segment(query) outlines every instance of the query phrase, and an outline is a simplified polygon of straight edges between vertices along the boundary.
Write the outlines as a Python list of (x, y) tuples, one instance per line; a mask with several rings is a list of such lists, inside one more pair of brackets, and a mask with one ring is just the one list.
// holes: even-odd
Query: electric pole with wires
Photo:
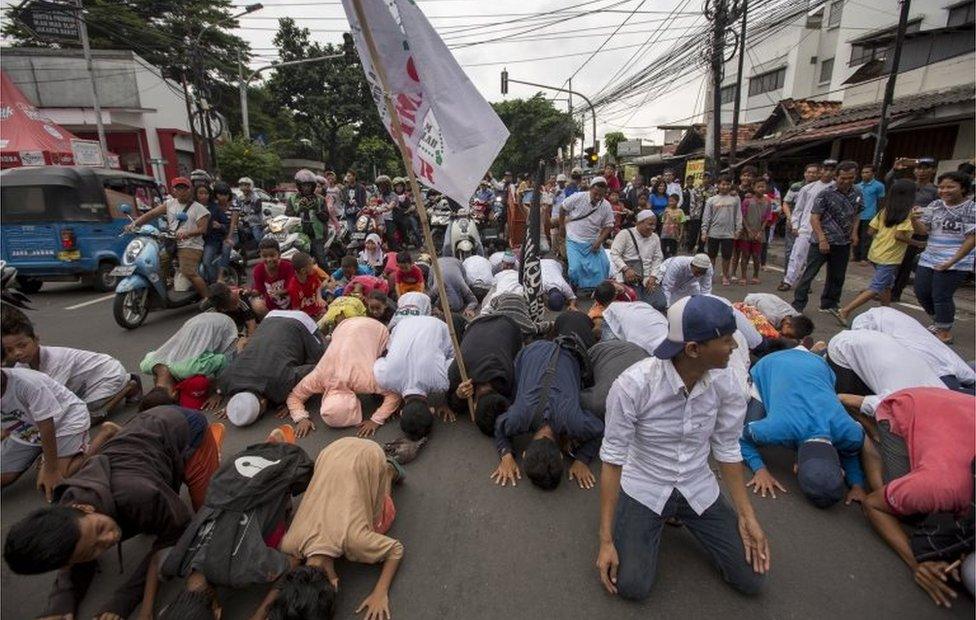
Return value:
[(708, 59), (710, 71), (712, 100), (708, 119), (705, 152), (712, 173), (717, 177), (722, 168), (721, 128), (722, 124), (722, 82), (724, 78), (724, 66), (730, 59), (726, 57), (726, 40), (729, 36), (737, 37), (734, 29), (735, 21), (743, 12), (743, 0), (706, 0), (704, 10), (705, 15), (712, 25), (709, 42)]

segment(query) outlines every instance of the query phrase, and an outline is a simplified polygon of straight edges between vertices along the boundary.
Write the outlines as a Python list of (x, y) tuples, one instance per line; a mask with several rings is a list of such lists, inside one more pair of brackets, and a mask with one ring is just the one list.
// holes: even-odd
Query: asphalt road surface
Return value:
[[(856, 505), (819, 510), (803, 500), (791, 473), (792, 453), (776, 449), (764, 451), (771, 470), (790, 491), (774, 500), (754, 498), (757, 514), (771, 542), (772, 566), (764, 592), (752, 599), (738, 594), (725, 584), (691, 536), (680, 528), (666, 527), (654, 589), (646, 603), (631, 603), (613, 598), (603, 591), (596, 570), (599, 488), (584, 491), (566, 481), (554, 492), (541, 492), (524, 479), (516, 488), (497, 488), (488, 478), (497, 461), (492, 445), (466, 418), (452, 424), (437, 423), (428, 446), (408, 467), (405, 483), (394, 491), (398, 515), (390, 533), (405, 545), (405, 557), (391, 591), (390, 605), (393, 618), (536, 619), (683, 617), (770, 618), (856, 617), (869, 618), (973, 618), (975, 605), (963, 594), (951, 610), (938, 610), (914, 583), (908, 570), (874, 533)], [(135, 371), (143, 355), (167, 339), (192, 313), (190, 309), (153, 313), (140, 329), (128, 332), (113, 323), (110, 298), (73, 284), (48, 284), (34, 299), (33, 319), (42, 342), (109, 352)], [(12, 575), (4, 563), (0, 575), (3, 592), (0, 613), (9, 619), (32, 618), (42, 613), (53, 574), (31, 577)], [(379, 566), (359, 565), (339, 562), (340, 587), (337, 618), (350, 618), (379, 576)], [(31, 475), (26, 475), (2, 494), (2, 533), (5, 538), (9, 525), (43, 504)], [(103, 555), (101, 572), (81, 609), (80, 618), (88, 618), (122, 579), (115, 552)], [(962, 289), (955, 347), (966, 360), (974, 357), (973, 290)], [(226, 619), (248, 618), (265, 592), (262, 587), (220, 594)], [(249, 429), (229, 428), (222, 452), (227, 455), (263, 438), (279, 421), (267, 416)], [(326, 444), (355, 430), (337, 431), (318, 423), (316, 431), (298, 443), (314, 458)], [(750, 290), (773, 291), (781, 273), (769, 271), (759, 287), (716, 287), (715, 292), (738, 301)], [(811, 304), (819, 338), (826, 338), (840, 330), (832, 318), (814, 310), (822, 281), (816, 283)], [(131, 572), (149, 545), (141, 536), (123, 544), (125, 569)], [(851, 266), (845, 301), (870, 278), (870, 266)], [(394, 439), (400, 432), (395, 422), (380, 429), (375, 438), (382, 442)], [(182, 584), (169, 582), (161, 589), (160, 604), (170, 601)], [(895, 306), (922, 320), (921, 307)], [(908, 291), (904, 302), (916, 303)]]

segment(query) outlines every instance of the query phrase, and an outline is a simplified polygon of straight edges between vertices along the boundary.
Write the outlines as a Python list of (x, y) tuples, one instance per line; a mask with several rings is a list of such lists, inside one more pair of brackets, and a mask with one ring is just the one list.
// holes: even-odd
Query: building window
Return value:
[(948, 12), (947, 27), (960, 26), (974, 23), (976, 16), (973, 9), (976, 9), (976, 2), (969, 1), (949, 8)]
[(733, 103), (735, 99), (735, 85), (733, 84), (721, 88), (720, 92), (721, 100), (722, 105)]
[(884, 58), (885, 50), (885, 46), (878, 46), (867, 43), (852, 44), (851, 49), (851, 54), (849, 66), (858, 66), (872, 60)]
[(819, 82), (821, 84), (828, 83), (831, 81), (834, 63), (834, 58), (823, 60), (820, 65)]
[(841, 21), (843, 6), (843, 0), (835, 0), (830, 3), (829, 11), (828, 28), (833, 28), (839, 26)]
[(749, 79), (749, 96), (752, 96), (777, 90), (783, 87), (785, 80), (786, 67), (784, 67), (755, 76)]

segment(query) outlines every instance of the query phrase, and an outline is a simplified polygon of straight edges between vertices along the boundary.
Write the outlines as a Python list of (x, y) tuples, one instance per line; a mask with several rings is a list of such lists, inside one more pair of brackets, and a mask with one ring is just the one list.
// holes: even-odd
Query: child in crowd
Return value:
[(233, 288), (222, 282), (217, 282), (209, 286), (209, 296), (207, 301), (202, 305), (202, 309), (225, 314), (233, 320), (237, 326), (239, 334), (243, 337), (248, 337), (252, 335), (257, 326), (257, 318), (253, 310), (252, 305), (242, 298), (240, 289)]
[(685, 220), (687, 219), (685, 214), (678, 205), (680, 196), (677, 194), (671, 194), (668, 198), (668, 205), (663, 213), (660, 239), (664, 258), (666, 259), (678, 253), (678, 243), (681, 238)]
[(93, 420), (102, 419), (112, 414), (121, 412), (127, 398), (131, 401), (137, 400), (142, 394), (141, 384), (137, 377), (128, 373), (120, 362), (107, 354), (65, 347), (41, 346), (30, 321), (4, 320), (2, 328), (2, 341), (5, 359), (16, 363), (16, 367), (29, 368), (48, 375), (84, 402)]
[(867, 234), (874, 237), (868, 253), (868, 260), (875, 265), (875, 272), (867, 290), (863, 291), (854, 299), (838, 312), (838, 318), (842, 325), (846, 326), (851, 313), (857, 308), (873, 299), (877, 299), (884, 307), (890, 304), (891, 290), (908, 247), (912, 242), (913, 228), (910, 217), (916, 190), (913, 182), (905, 179), (899, 179), (894, 182), (885, 201), (885, 205), (868, 224)]
[(341, 260), (339, 268), (334, 271), (331, 275), (332, 282), (329, 283), (329, 287), (334, 293), (336, 297), (342, 296), (344, 287), (355, 277), (361, 275), (372, 275), (372, 269), (365, 265), (360, 264), (354, 256), (344, 256)]
[(290, 309), (303, 311), (313, 319), (318, 319), (325, 310), (325, 303), (321, 295), (322, 281), (314, 271), (314, 263), (309, 255), (299, 252), (292, 259), (295, 272), (288, 284), (288, 291), (290, 299)]
[(393, 277), (397, 297), (409, 292), (419, 292), (423, 293), (425, 290), (425, 283), (423, 274), (419, 267), (415, 265), (412, 258), (408, 252), (401, 252), (397, 254), (397, 264), (398, 268)]
[(732, 181), (728, 175), (720, 175), (718, 182), (718, 193), (708, 198), (704, 208), (701, 227), (701, 238), (713, 267), (720, 252), (722, 257), (722, 285), (729, 286), (734, 242), (741, 227), (742, 216), (739, 195), (731, 193)]
[[(742, 285), (760, 283), (759, 277), (760, 263), (765, 227), (771, 212), (771, 201), (766, 192), (767, 186), (765, 179), (759, 178), (752, 182), (753, 191), (746, 196), (742, 203), (742, 228), (735, 243), (740, 257), (741, 280), (738, 282)], [(747, 271), (750, 257), (753, 263), (753, 277), (751, 281), (747, 280)]]
[(0, 411), (2, 415), (2, 441), (0, 445), (0, 486), (5, 487), (15, 481), (43, 454), (43, 463), (38, 473), (37, 487), (45, 493), (47, 501), (51, 501), (55, 486), (81, 466), (89, 440), (90, 417), (87, 406), (63, 385), (47, 375), (28, 368), (7, 368), (0, 371)]
[(288, 259), (281, 259), (278, 241), (271, 237), (264, 237), (259, 244), (259, 253), (261, 260), (253, 269), (252, 276), (255, 292), (261, 297), (252, 301), (252, 308), (259, 319), (264, 317), (267, 313), (273, 310), (286, 310), (290, 308), (291, 302), (287, 289), (288, 283), (294, 275), (294, 267)]

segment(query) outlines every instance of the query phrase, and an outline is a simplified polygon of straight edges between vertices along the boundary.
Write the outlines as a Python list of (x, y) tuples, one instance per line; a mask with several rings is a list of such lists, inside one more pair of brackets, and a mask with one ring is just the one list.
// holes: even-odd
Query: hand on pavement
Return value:
[(513, 487), (516, 486), (516, 480), (522, 478), (518, 467), (512, 454), (510, 453), (503, 456), (497, 468), (490, 475), (491, 479), (497, 484), (504, 487), (509, 481)]
[(914, 571), (914, 578), (916, 583), (925, 590), (932, 600), (938, 606), (951, 607), (951, 601), (958, 596), (955, 590), (949, 585), (948, 580), (951, 576), (957, 583), (960, 579), (957, 567), (947, 573), (948, 563), (940, 561), (919, 562)]
[(852, 502), (863, 503), (866, 497), (866, 494), (863, 488), (859, 485), (855, 485), (850, 488), (845, 497), (845, 505), (850, 505)]
[(760, 494), (764, 499), (768, 493), (771, 495), (772, 499), (776, 499), (775, 489), (779, 489), (783, 494), (788, 492), (768, 471), (768, 469), (764, 467), (754, 474), (751, 480), (747, 483), (747, 487), (752, 486), (754, 494)]
[(37, 478), (36, 487), (43, 492), (48, 503), (52, 502), (53, 492), (54, 488), (64, 479), (57, 468), (57, 463), (50, 464), (44, 463), (41, 467)]
[(371, 420), (364, 420), (358, 427), (357, 436), (361, 438), (368, 438), (373, 437), (376, 431), (381, 425)]
[(599, 569), (601, 581), (606, 590), (611, 594), (617, 594), (617, 575), (619, 564), (619, 560), (617, 552), (612, 542), (601, 543), (596, 565)]
[(569, 470), (569, 480), (576, 480), (576, 481), (581, 489), (592, 489), (595, 484), (595, 478), (588, 465), (577, 460), (572, 465)]
[(306, 436), (311, 432), (315, 431), (315, 426), (309, 418), (306, 418), (299, 421), (296, 425), (296, 438), (302, 438)]
[(365, 610), (364, 620), (389, 620), (390, 616), (388, 596), (386, 593), (378, 592), (374, 590), (360, 605), (356, 610), (355, 614), (359, 614), (361, 611)]
[(770, 568), (770, 554), (768, 541), (761, 527), (755, 517), (740, 517), (738, 522), (739, 532), (744, 545), (746, 562), (751, 565), (757, 574), (765, 574)]

